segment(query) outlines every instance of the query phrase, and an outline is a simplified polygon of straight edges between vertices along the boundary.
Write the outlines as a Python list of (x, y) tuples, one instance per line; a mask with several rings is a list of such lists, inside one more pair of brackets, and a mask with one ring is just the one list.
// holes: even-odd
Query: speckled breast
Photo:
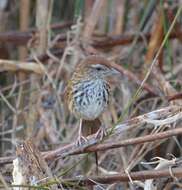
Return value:
[(73, 96), (74, 100), (73, 107), (73, 111), (77, 117), (79, 117), (86, 120), (93, 120), (99, 117), (104, 111), (108, 105), (109, 103), (109, 85), (104, 80), (98, 79), (97, 80), (87, 81), (81, 82), (83, 83), (76, 83), (78, 84), (74, 85)]

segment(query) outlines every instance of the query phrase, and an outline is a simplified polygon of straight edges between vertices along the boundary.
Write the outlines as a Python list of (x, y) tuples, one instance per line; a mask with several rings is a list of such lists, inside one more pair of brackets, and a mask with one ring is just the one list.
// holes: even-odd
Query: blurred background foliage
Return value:
[[(96, 10), (99, 0), (0, 0), (0, 60), (9, 60), (23, 62), (33, 62), (45, 65), (46, 71), (43, 75), (35, 75), (37, 69), (33, 68), (33, 72), (22, 71), (18, 65), (16, 71), (12, 71), (10, 66), (6, 68), (5, 64), (0, 65), (0, 157), (15, 155), (16, 145), (21, 143), (29, 137), (33, 137), (38, 148), (43, 151), (51, 150), (59, 146), (63, 146), (71, 142), (76, 138), (78, 121), (68, 110), (63, 97), (65, 88), (78, 60), (88, 54), (85, 47), (90, 46), (99, 54), (101, 54), (114, 61), (124, 69), (123, 76), (119, 83), (113, 82), (115, 86), (113, 92), (114, 96), (111, 108), (105, 114), (106, 124), (112, 126), (119, 121), (124, 121), (135, 116), (173, 104), (177, 105), (181, 101), (182, 79), (182, 69), (181, 65), (182, 55), (182, 16), (177, 16), (176, 23), (159, 56), (157, 66), (147, 81), (147, 85), (135, 96), (140, 85), (150, 67), (151, 63), (174, 20), (175, 16), (182, 5), (180, 0), (101, 0), (102, 5), (98, 12)], [(142, 165), (141, 161), (147, 162), (154, 157), (161, 156), (166, 158), (168, 153), (173, 154), (177, 157), (181, 157), (181, 138), (177, 137), (156, 143), (152, 142), (147, 146), (139, 145), (135, 147), (127, 147), (106, 151), (99, 153), (100, 173), (105, 174), (122, 171), (131, 165), (131, 170), (138, 171), (155, 167)], [(95, 166), (93, 156), (89, 155), (70, 156), (62, 160), (55, 160), (48, 164), (56, 176), (71, 177), (81, 174), (86, 175), (95, 174)], [(115, 141), (153, 133), (152, 128), (142, 128), (117, 137)], [(96, 24), (89, 40), (84, 44), (82, 33), (87, 25), (92, 24), (97, 17)], [(0, 171), (10, 183), (12, 166), (1, 166)], [(125, 183), (112, 185), (117, 189), (125, 189), (129, 186)], [(92, 12), (96, 14), (93, 20), (88, 19)], [(68, 47), (70, 52), (64, 58), (64, 54)], [(68, 33), (71, 37), (68, 41)]]

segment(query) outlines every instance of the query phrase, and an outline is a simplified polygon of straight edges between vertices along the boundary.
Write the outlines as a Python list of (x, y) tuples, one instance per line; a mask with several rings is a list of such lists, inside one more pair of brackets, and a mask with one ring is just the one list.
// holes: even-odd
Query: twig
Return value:
[(6, 190), (10, 190), (10, 189), (2, 174), (1, 173), (0, 171), (0, 180), (4, 186), (4, 187)]
[[(84, 152), (84, 153), (89, 152), (102, 151), (115, 148), (118, 148), (130, 145), (142, 144), (148, 142), (152, 142), (156, 140), (160, 140), (159, 141), (162, 139), (168, 138), (173, 136), (182, 134), (182, 128), (178, 128), (176, 129), (168, 130), (164, 132), (154, 133), (156, 134), (147, 135), (140, 137), (133, 138), (114, 143), (111, 142), (107, 143), (103, 143), (95, 145), (92, 146), (85, 149)], [(74, 152), (74, 154), (79, 154), (83, 152), (84, 151), (79, 151), (81, 152)]]
[[(93, 42), (92, 40), (91, 45), (95, 48), (107, 48), (122, 45), (127, 45), (133, 42), (134, 38), (135, 38), (136, 34), (123, 34), (121, 35), (111, 35), (102, 39), (93, 39)], [(149, 40), (151, 36), (151, 33), (143, 33), (142, 36), (139, 36), (138, 41), (138, 42), (142, 42), (144, 37), (147, 40)], [(169, 37), (171, 39), (177, 38), (182, 35), (182, 31), (177, 31), (179, 32), (174, 31), (176, 32), (172, 32)]]
[(0, 60), (0, 72), (7, 71), (20, 71), (33, 72), (37, 74), (44, 74), (44, 70), (36, 63), (32, 62), (24, 62), (8, 60)]
[(1, 99), (5, 102), (9, 109), (14, 113), (16, 113), (16, 110), (7, 99), (0, 90), (0, 95)]
[[(104, 37), (101, 38), (97, 36), (95, 39), (96, 35), (93, 36), (91, 44), (94, 48), (105, 48), (123, 45), (127, 45), (131, 43), (132, 43), (133, 39), (135, 38), (136, 34), (124, 34), (120, 35), (110, 35), (103, 38)], [(8, 31), (5, 33), (0, 33), (0, 42), (6, 43), (10, 43), (18, 45), (26, 45), (27, 42), (32, 38), (33, 34), (33, 33), (38, 32), (34, 29), (29, 29), (31, 30), (23, 32), (17, 31)], [(69, 27), (73, 24), (72, 22), (68, 22), (68, 23), (59, 24), (59, 23), (51, 25), (51, 29), (60, 29), (64, 27)], [(180, 38), (178, 37), (182, 36), (182, 30), (178, 30), (180, 31), (175, 31), (170, 34), (169, 38), (171, 39)], [(139, 37), (138, 42), (142, 42), (144, 37), (147, 40), (149, 40), (151, 36), (151, 33), (143, 33), (142, 36)], [(58, 43), (58, 44), (63, 41), (66, 41), (66, 35), (61, 35), (61, 38), (59, 38)]]
[[(125, 182), (129, 181), (129, 176), (125, 173), (119, 173), (119, 174), (104, 176), (85, 177), (78, 177), (78, 179), (64, 179), (64, 183), (76, 183), (80, 185), (95, 185), (96, 183), (105, 184), (111, 184), (117, 182)], [(131, 176), (132, 180), (139, 180), (154, 179), (166, 177), (170, 177), (171, 179), (171, 173), (169, 169), (163, 169), (161, 170), (150, 170), (146, 171), (132, 172), (130, 174), (130, 178)], [(172, 172), (175, 177), (180, 178), (182, 177), (182, 169), (179, 167), (180, 168), (176, 168), (172, 169)]]

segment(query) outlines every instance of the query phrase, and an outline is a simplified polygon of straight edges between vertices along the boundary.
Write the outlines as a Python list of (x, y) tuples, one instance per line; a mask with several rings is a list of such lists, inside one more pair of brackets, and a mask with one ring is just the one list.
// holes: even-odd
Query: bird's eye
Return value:
[(104, 70), (100, 67), (96, 68), (97, 72), (98, 71)]
[(104, 67), (98, 64), (96, 65), (92, 65), (91, 67), (95, 70), (100, 71), (104, 71), (106, 69)]

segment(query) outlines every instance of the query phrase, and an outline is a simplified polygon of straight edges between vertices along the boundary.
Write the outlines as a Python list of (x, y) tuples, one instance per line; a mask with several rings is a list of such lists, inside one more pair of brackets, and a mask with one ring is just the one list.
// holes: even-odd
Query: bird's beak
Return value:
[(121, 75), (121, 73), (117, 70), (115, 68), (111, 68), (111, 74), (114, 75)]

